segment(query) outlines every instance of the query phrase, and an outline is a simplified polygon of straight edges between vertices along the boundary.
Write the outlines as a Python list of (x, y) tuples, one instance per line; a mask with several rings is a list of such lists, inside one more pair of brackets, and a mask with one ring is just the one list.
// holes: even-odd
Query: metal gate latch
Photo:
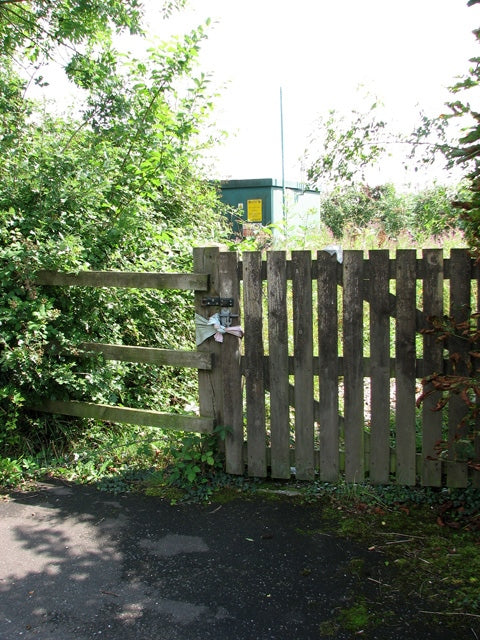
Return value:
[(235, 318), (239, 318), (238, 314), (231, 314), (231, 313), (228, 309), (224, 309), (222, 308), (219, 314), (220, 324), (224, 327), (231, 327), (232, 325), (232, 319)]

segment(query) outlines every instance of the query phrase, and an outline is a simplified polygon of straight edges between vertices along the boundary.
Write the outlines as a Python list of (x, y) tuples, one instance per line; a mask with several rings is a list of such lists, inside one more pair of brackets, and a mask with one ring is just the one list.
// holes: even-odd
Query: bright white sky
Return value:
[(216, 122), (230, 134), (225, 146), (219, 152), (213, 171), (215, 178), (236, 178), (281, 177), (280, 110), (280, 86), (283, 91), (283, 101), (286, 180), (299, 180), (303, 178), (299, 160), (316, 117), (332, 108), (347, 112), (359, 105), (359, 84), (381, 99), (392, 118), (409, 128), (420, 105), (429, 115), (440, 114), (449, 97), (446, 87), (467, 70), (469, 58), (478, 54), (472, 30), (480, 23), (479, 6), (468, 8), (465, 0), (265, 0), (190, 0), (189, 7), (167, 22), (160, 21), (154, 0), (147, 0), (152, 34), (164, 38), (170, 33), (182, 33), (211, 17), (212, 21), (208, 41), (204, 43), (201, 59), (202, 70), (213, 74), (214, 87), (223, 87), (221, 97), (217, 99)]
[[(229, 133), (226, 142), (215, 151), (211, 169), (211, 178), (281, 178), (282, 168), (280, 113), (280, 86), (283, 94), (285, 177), (287, 181), (303, 181), (305, 177), (300, 160), (317, 118), (332, 108), (347, 114), (353, 109), (367, 107), (362, 97), (367, 93), (380, 99), (385, 105), (386, 119), (405, 134), (410, 131), (421, 107), (429, 116), (440, 115), (451, 96), (446, 88), (467, 71), (470, 58), (480, 54), (472, 30), (480, 24), (480, 4), (468, 8), (464, 0), (190, 0), (186, 8), (166, 21), (161, 18), (158, 0), (143, 0), (147, 10), (147, 22), (152, 38), (167, 40), (172, 34), (181, 35), (210, 19), (209, 36), (202, 46), (199, 70), (212, 75), (212, 87), (219, 91), (214, 118), (217, 127)], [(391, 167), (382, 164), (380, 174), (369, 182), (378, 184), (390, 181), (416, 184), (417, 176), (407, 175), (393, 162)], [(56, 90), (56, 101), (62, 103), (62, 84), (57, 81), (52, 85)], [(131, 48), (131, 39), (125, 39), (125, 46)]]

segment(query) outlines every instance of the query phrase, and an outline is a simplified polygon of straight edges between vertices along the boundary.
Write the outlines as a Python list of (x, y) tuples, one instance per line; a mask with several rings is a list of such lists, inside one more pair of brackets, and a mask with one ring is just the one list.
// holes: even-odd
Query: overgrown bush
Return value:
[(44, 419), (26, 410), (37, 398), (69, 398), (179, 411), (192, 399), (192, 378), (177, 372), (120, 363), (103, 363), (99, 357), (79, 355), (78, 345), (85, 341), (178, 348), (193, 346), (193, 295), (164, 291), (44, 287), (34, 283), (38, 269), (76, 271), (84, 269), (138, 271), (189, 271), (192, 245), (208, 242), (222, 233), (217, 196), (202, 174), (199, 159), (199, 134), (210, 108), (206, 77), (194, 74), (194, 64), (204, 32), (200, 28), (181, 41), (150, 52), (148, 60), (129, 60), (126, 64), (106, 45), (98, 56), (78, 55), (70, 62), (69, 73), (85, 91), (84, 112), (76, 117), (50, 115), (24, 96), (26, 84), (5, 59), (0, 65), (0, 92), (3, 101), (0, 143), (0, 281), (0, 456), (37, 450), (46, 440), (61, 439), (62, 429), (44, 430)]
[(462, 187), (456, 189), (439, 186), (422, 191), (402, 194), (396, 192), (394, 185), (387, 184), (374, 187), (363, 185), (354, 185), (339, 187), (324, 197), (322, 202), (321, 217), (322, 221), (331, 231), (336, 239), (340, 239), (348, 229), (364, 229), (370, 227), (375, 227), (388, 238), (394, 238), (402, 231), (409, 231), (413, 237), (421, 239), (441, 234), (457, 225), (458, 221), (458, 213), (452, 202)]

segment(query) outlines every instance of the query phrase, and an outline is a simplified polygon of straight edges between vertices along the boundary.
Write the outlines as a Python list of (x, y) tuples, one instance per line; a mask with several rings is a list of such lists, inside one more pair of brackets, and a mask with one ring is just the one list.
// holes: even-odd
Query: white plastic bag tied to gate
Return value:
[(213, 335), (216, 342), (223, 342), (223, 334), (228, 333), (237, 337), (242, 338), (244, 333), (240, 326), (234, 326), (226, 327), (221, 324), (220, 316), (217, 312), (208, 319), (203, 317), (198, 314), (195, 314), (196, 335), (196, 344), (197, 346)]
[(340, 245), (332, 244), (333, 245), (328, 245), (322, 249), (327, 252), (331, 255), (336, 255), (338, 264), (343, 262), (343, 250), (341, 246)]

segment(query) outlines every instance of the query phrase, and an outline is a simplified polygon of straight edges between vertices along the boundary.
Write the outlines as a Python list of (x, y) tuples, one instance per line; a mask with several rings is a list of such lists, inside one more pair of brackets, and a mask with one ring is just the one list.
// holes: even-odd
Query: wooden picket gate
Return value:
[[(237, 337), (226, 336), (222, 345), (209, 339), (200, 349), (212, 352), (215, 365), (212, 372), (199, 372), (203, 399), (202, 414), (215, 416), (216, 422), (230, 427), (225, 446), (227, 472), (239, 474), (248, 469), (248, 474), (260, 477), (312, 479), (334, 482), (343, 476), (347, 482), (397, 483), (405, 485), (446, 486), (466, 486), (471, 476), (478, 486), (480, 472), (472, 471), (466, 460), (457, 458), (451, 445), (447, 460), (439, 460), (437, 444), (444, 439), (453, 442), (467, 405), (455, 397), (442, 412), (432, 411), (439, 398), (431, 395), (418, 411), (416, 404), (421, 377), (446, 370), (448, 358), (435, 336), (418, 333), (428, 326), (426, 318), (451, 313), (460, 321), (478, 299), (479, 271), (465, 250), (452, 250), (449, 258), (444, 258), (442, 249), (425, 249), (419, 259), (415, 250), (398, 250), (392, 260), (387, 250), (374, 250), (365, 258), (362, 251), (343, 251), (343, 263), (326, 251), (293, 251), (288, 259), (285, 252), (245, 252), (241, 255), (212, 248), (195, 250), (195, 270), (210, 273), (210, 294), (229, 300), (231, 313), (240, 315), (245, 334), (242, 345)], [(203, 308), (198, 297), (196, 310), (206, 316), (219, 309)], [(450, 341), (451, 351), (465, 349), (465, 345)], [(480, 447), (475, 443), (475, 461), (480, 461)], [(365, 417), (365, 400), (369, 399), (369, 417)]]

